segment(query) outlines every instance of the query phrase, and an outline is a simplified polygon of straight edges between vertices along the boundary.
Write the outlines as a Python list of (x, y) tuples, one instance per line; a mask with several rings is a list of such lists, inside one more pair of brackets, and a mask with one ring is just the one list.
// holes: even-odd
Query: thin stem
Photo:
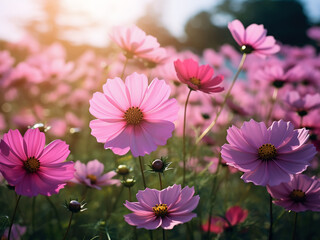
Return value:
[(183, 162), (183, 184), (181, 185), (185, 186), (185, 182), (186, 182), (185, 178), (186, 174), (186, 146), (185, 148), (186, 142), (186, 119), (187, 107), (190, 95), (192, 91), (192, 89), (191, 88), (187, 96), (184, 108), (184, 114), (183, 131), (183, 154), (182, 158)]
[[(112, 206), (111, 211), (108, 211), (108, 206), (107, 209), (106, 207), (107, 211), (105, 219), (105, 222), (107, 222), (111, 215), (113, 210), (116, 208), (117, 203), (118, 203), (121, 196), (122, 190), (123, 192), (124, 187), (122, 186), (119, 192), (118, 193), (118, 194)], [(106, 202), (108, 202), (107, 200)]]
[(140, 169), (141, 171), (143, 182), (144, 188), (146, 188), (146, 183), (144, 174), (143, 165), (143, 157), (139, 156)]
[(160, 171), (158, 174), (159, 178), (160, 190), (164, 189), (163, 188), (161, 176)]
[(68, 227), (63, 239), (64, 240), (66, 239), (68, 232), (70, 228), (73, 215), (73, 212), (71, 212), (71, 215), (69, 221)]
[(269, 235), (268, 239), (271, 240), (272, 240), (272, 236), (273, 220), (272, 205), (273, 205), (272, 200), (271, 194), (269, 197), (269, 208), (270, 222), (269, 231)]
[(121, 75), (120, 79), (121, 77), (121, 80), (124, 76), (126, 68), (128, 62), (128, 58), (126, 56), (126, 58), (123, 68)]
[(131, 187), (128, 187), (128, 193), (129, 195), (128, 200), (131, 202), (132, 201), (131, 196)]
[(271, 118), (272, 114), (276, 101), (278, 93), (278, 88), (275, 88), (273, 94), (271, 101), (271, 106), (266, 119), (266, 124), (268, 125)]
[(21, 198), (21, 195), (18, 195), (18, 196), (14, 210), (11, 220), (9, 230), (8, 236), (8, 240), (10, 240), (11, 233), (13, 222), (15, 217), (19, 202)]
[(149, 230), (150, 239), (153, 240), (153, 231), (151, 230)]
[(32, 233), (34, 233), (35, 229), (35, 210), (36, 196), (34, 196), (32, 200)]
[(303, 116), (300, 116), (300, 128), (304, 127), (303, 126)]
[(166, 240), (166, 234), (165, 229), (162, 229), (163, 240)]
[(246, 58), (246, 54), (244, 53), (242, 56), (240, 63), (238, 67), (238, 69), (234, 77), (226, 95), (222, 104), (219, 111), (216, 116), (212, 123), (207, 127), (201, 135), (197, 138), (196, 143), (197, 144), (201, 141), (206, 134), (213, 128), (217, 121), (225, 105), (227, 100), (229, 97), (231, 93), (231, 91), (242, 69), (244, 62)]
[(292, 240), (295, 240), (296, 234), (297, 222), (297, 218), (298, 214), (299, 213), (295, 212), (294, 221), (294, 226), (292, 236)]

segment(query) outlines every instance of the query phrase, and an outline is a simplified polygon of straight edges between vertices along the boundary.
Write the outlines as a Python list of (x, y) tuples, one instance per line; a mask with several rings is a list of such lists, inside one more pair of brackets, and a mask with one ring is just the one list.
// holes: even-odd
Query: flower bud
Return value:
[(161, 172), (163, 170), (164, 164), (162, 160), (161, 159), (157, 159), (153, 161), (151, 166), (154, 171)]
[(128, 178), (126, 179), (121, 181), (121, 182), (124, 186), (129, 188), (133, 186), (136, 182), (137, 181), (133, 178)]
[(126, 165), (119, 165), (116, 170), (117, 173), (123, 176), (128, 175), (130, 173), (131, 169)]
[(81, 208), (81, 203), (79, 203), (79, 202), (75, 200), (71, 200), (68, 205), (68, 208), (71, 212), (76, 213), (80, 212)]

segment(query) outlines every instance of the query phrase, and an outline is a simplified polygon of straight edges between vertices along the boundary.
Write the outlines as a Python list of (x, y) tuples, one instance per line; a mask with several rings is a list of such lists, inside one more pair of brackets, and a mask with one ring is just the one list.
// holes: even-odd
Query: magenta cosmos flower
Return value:
[(258, 56), (263, 57), (277, 53), (280, 49), (279, 45), (277, 45), (275, 40), (273, 36), (266, 36), (267, 31), (263, 25), (251, 24), (245, 29), (242, 23), (238, 20), (234, 20), (227, 25), (233, 37), (240, 47), (242, 52), (248, 54), (253, 53)]
[(114, 27), (112, 32), (110, 36), (115, 43), (121, 48), (125, 51), (126, 58), (132, 58), (133, 56), (142, 57), (142, 58), (147, 57), (148, 59), (149, 54), (155, 50), (160, 47), (160, 45), (155, 37), (148, 35), (142, 30), (134, 25), (130, 27)]
[(314, 211), (320, 211), (320, 182), (318, 179), (312, 178), (302, 174), (294, 175), (293, 179), (289, 182), (285, 183), (281, 183), (280, 185), (276, 186), (267, 186), (267, 189), (271, 196), (276, 199), (274, 203), (285, 208), (287, 210), (291, 210), (296, 212), (300, 212), (309, 210)]
[(318, 93), (312, 95), (310, 94), (306, 94), (305, 96), (301, 96), (298, 91), (290, 91), (287, 95), (285, 101), (288, 105), (289, 109), (298, 113), (298, 115), (302, 117), (308, 114), (309, 112), (318, 108), (320, 108), (320, 94)]
[(174, 64), (178, 79), (183, 83), (187, 84), (191, 90), (198, 90), (207, 93), (220, 92), (225, 89), (222, 87), (216, 87), (223, 81), (223, 77), (224, 76), (220, 75), (213, 77), (214, 71), (209, 65), (205, 65), (199, 66), (198, 62), (192, 59), (187, 59), (183, 61), (179, 59), (174, 62)]
[(9, 184), (15, 186), (15, 190), (17, 194), (31, 197), (39, 194), (49, 196), (58, 193), (61, 188), (63, 188), (67, 181), (73, 178), (74, 170), (74, 162), (64, 162), (68, 156), (70, 152), (66, 143), (60, 140), (55, 140), (45, 147), (45, 134), (39, 131), (39, 129), (28, 129), (23, 138), (18, 130), (11, 130), (3, 136), (0, 145), (0, 171)]
[(252, 182), (256, 185), (260, 185), (264, 186), (268, 184), (272, 186), (277, 185), (283, 182), (288, 182), (292, 178), (292, 174), (300, 173), (305, 170), (316, 153), (315, 147), (311, 144), (306, 144), (309, 135), (306, 129), (302, 129), (294, 130), (294, 126), (290, 122), (276, 121), (267, 129), (263, 122), (257, 122), (250, 120), (249, 122), (245, 122), (240, 129), (234, 126), (230, 127), (227, 132), (227, 140), (230, 144), (224, 144), (221, 151), (222, 157), (228, 164), (244, 172), (241, 178), (246, 182)]
[(97, 141), (105, 144), (105, 149), (110, 149), (116, 154), (124, 156), (130, 149), (134, 157), (143, 156), (157, 149), (157, 145), (165, 145), (168, 138), (170, 138), (174, 129), (174, 125), (173, 121), (177, 118), (179, 108), (175, 99), (168, 99), (170, 94), (170, 87), (162, 80), (154, 79), (148, 87), (148, 80), (146, 76), (142, 74), (133, 73), (126, 78), (125, 83), (119, 78), (109, 79), (103, 87), (104, 93), (96, 92), (90, 102), (90, 113), (98, 119), (90, 121), (91, 134), (96, 137)]
[(244, 209), (243, 209), (239, 206), (233, 206), (228, 209), (225, 215), (225, 217), (215, 217), (211, 218), (210, 225), (210, 229), (209, 226), (209, 222), (206, 222), (206, 223), (202, 225), (202, 230), (206, 232), (209, 230), (211, 232), (218, 234), (222, 233), (223, 231), (239, 224), (245, 221), (248, 215), (248, 210)]
[(111, 179), (118, 174), (114, 171), (111, 171), (105, 174), (102, 174), (104, 169), (104, 165), (100, 162), (97, 160), (94, 160), (90, 161), (86, 164), (82, 163), (79, 161), (76, 162), (74, 168), (75, 166), (76, 171), (74, 174), (74, 178), (70, 181), (79, 184), (83, 184), (89, 187), (95, 188), (100, 190), (101, 186), (114, 185), (114, 184), (118, 185), (120, 184), (120, 180), (116, 179)]
[(164, 229), (172, 229), (176, 225), (184, 223), (189, 221), (197, 215), (191, 212), (197, 207), (200, 198), (198, 195), (194, 197), (194, 187), (190, 188), (187, 186), (181, 190), (181, 185), (174, 185), (160, 191), (155, 189), (151, 189), (147, 188), (143, 191), (139, 191), (136, 195), (138, 202), (130, 202), (126, 201), (125, 207), (134, 212), (124, 216), (126, 222), (131, 225), (136, 226), (139, 228), (152, 229), (156, 229), (161, 226)]

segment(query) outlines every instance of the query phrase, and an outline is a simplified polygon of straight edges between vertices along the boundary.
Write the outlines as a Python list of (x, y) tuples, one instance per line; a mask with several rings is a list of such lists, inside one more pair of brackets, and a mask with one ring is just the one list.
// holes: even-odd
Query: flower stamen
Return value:
[(23, 162), (23, 166), (25, 170), (30, 173), (34, 173), (38, 171), (40, 167), (40, 163), (39, 160), (33, 157), (29, 158), (27, 160)]
[(152, 208), (153, 211), (157, 217), (163, 217), (167, 215), (168, 211), (167, 204), (156, 204), (155, 207)]
[(89, 179), (91, 184), (95, 184), (97, 181), (97, 177), (96, 176), (92, 174), (88, 174), (86, 178)]
[(197, 86), (200, 86), (200, 80), (198, 78), (192, 77), (191, 76), (190, 81), (191, 83)]
[(124, 117), (128, 125), (129, 124), (136, 125), (140, 123), (143, 119), (143, 114), (139, 107), (131, 107), (125, 112)]
[(277, 153), (277, 151), (274, 145), (270, 144), (264, 144), (259, 148), (258, 153), (259, 159), (264, 160), (262, 161), (267, 161), (272, 160), (276, 157)]
[(290, 197), (294, 202), (304, 202), (306, 198), (305, 192), (304, 192), (301, 190), (295, 189), (291, 192)]

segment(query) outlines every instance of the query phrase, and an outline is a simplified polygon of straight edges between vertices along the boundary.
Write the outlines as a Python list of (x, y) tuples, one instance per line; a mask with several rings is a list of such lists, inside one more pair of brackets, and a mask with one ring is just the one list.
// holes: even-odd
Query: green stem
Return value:
[(186, 119), (187, 107), (191, 92), (192, 92), (192, 90), (191, 88), (187, 96), (184, 108), (184, 114), (183, 131), (183, 154), (182, 158), (183, 162), (183, 184), (181, 185), (185, 186), (186, 178), (185, 180), (186, 174), (186, 142)]
[(18, 196), (14, 210), (11, 220), (9, 230), (8, 236), (8, 240), (10, 240), (11, 233), (13, 222), (15, 217), (19, 202), (21, 198), (21, 195), (18, 195)]
[(296, 236), (296, 232), (297, 222), (297, 218), (298, 214), (299, 213), (295, 212), (294, 221), (294, 226), (292, 236), (292, 240), (293, 240), (297, 239), (295, 238)]
[(303, 116), (300, 116), (300, 128), (303, 128)]
[(121, 75), (121, 77), (119, 78), (123, 79), (125, 72), (128, 61), (128, 60), (127, 56), (126, 58), (123, 69)]
[(61, 231), (62, 231), (62, 227), (60, 219), (59, 214), (55, 206), (48, 196), (46, 196), (46, 198), (53, 210), (55, 215), (58, 222), (58, 226), (60, 230)]
[(36, 196), (34, 196), (32, 200), (32, 234), (34, 233), (35, 229), (35, 208)]
[(269, 231), (269, 235), (268, 239), (271, 240), (272, 240), (272, 236), (273, 220), (273, 214), (272, 207), (273, 203), (272, 202), (272, 198), (270, 194), (269, 201), (269, 208), (270, 222)]
[(273, 94), (271, 101), (271, 106), (267, 116), (266, 123), (268, 126), (269, 124), (269, 122), (271, 118), (272, 114), (276, 101), (278, 93), (278, 88), (275, 88)]
[(128, 187), (128, 193), (129, 195), (128, 200), (131, 202), (132, 201), (131, 194), (132, 196), (131, 191), (131, 187)]
[(163, 188), (161, 176), (160, 171), (158, 174), (159, 178), (160, 190), (164, 189)]
[(143, 181), (144, 188), (146, 188), (146, 183), (144, 174), (143, 165), (143, 157), (139, 156), (140, 169)]
[[(113, 203), (112, 207), (110, 211), (108, 211), (108, 206), (107, 209), (106, 207), (107, 211), (105, 219), (105, 222), (107, 222), (111, 215), (113, 210), (117, 207), (116, 206), (120, 199), (122, 191), (123, 191), (124, 187), (122, 186), (120, 190), (121, 191), (119, 191), (114, 203)], [(108, 202), (107, 200), (106, 202)]]
[(222, 104), (219, 111), (216, 116), (212, 123), (207, 127), (201, 135), (197, 138), (196, 143), (197, 144), (201, 141), (206, 134), (213, 128), (217, 121), (225, 105), (227, 100), (229, 97), (231, 93), (231, 91), (242, 69), (244, 62), (246, 58), (246, 54), (244, 53), (242, 56), (240, 63), (238, 67), (238, 69), (232, 81), (231, 86), (230, 86)]
[(162, 229), (163, 240), (166, 240), (166, 234), (165, 229)]
[(73, 212), (71, 212), (71, 215), (69, 221), (68, 227), (63, 239), (64, 240), (66, 239), (67, 235), (71, 225), (73, 214)]

